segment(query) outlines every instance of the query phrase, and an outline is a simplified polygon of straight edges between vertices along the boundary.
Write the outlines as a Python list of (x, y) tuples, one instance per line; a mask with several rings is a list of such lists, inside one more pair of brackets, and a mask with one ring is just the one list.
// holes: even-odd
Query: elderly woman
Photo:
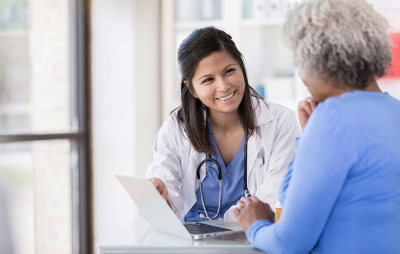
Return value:
[(289, 13), (284, 28), (286, 38), (294, 52), (295, 63), (299, 70), (299, 74), (313, 97), (299, 104), (299, 118), (304, 131), (298, 140), (296, 153), (281, 187), (280, 198), (282, 205), (282, 214), (279, 222), (275, 223), (270, 207), (255, 198), (247, 198), (237, 204), (243, 208), (235, 210), (235, 214), (244, 229), (251, 244), (268, 253), (400, 253), (400, 102), (378, 88), (376, 78), (383, 76), (391, 60), (390, 41), (387, 35), (387, 21), (363, 0), (304, 0)]

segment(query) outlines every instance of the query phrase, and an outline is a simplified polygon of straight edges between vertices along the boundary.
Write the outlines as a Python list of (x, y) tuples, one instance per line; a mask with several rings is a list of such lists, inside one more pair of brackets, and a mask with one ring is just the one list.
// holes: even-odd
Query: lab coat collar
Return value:
[(271, 108), (271, 106), (263, 100), (258, 99), (253, 97), (252, 99), (253, 107), (255, 107), (255, 113), (257, 117), (256, 124), (257, 128), (258, 127), (267, 123), (275, 119), (275, 117), (272, 113), (270, 106)]

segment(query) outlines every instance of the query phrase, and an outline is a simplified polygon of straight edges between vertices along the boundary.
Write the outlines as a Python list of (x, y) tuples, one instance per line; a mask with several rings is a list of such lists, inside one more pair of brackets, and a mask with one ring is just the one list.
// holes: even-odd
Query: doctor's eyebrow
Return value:
[(234, 66), (239, 64), (233, 63), (228, 65), (222, 70), (224, 71), (233, 66)]
[(203, 78), (209, 77), (213, 75), (210, 74), (205, 74), (207, 75), (204, 75), (198, 78), (200, 79), (196, 80), (199, 81)]

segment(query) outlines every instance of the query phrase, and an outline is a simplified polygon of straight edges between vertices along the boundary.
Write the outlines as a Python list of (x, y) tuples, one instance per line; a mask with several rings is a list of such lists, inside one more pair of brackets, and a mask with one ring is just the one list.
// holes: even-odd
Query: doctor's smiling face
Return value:
[(191, 92), (193, 96), (199, 99), (203, 104), (209, 108), (211, 115), (223, 113), (237, 113), (238, 108), (243, 98), (245, 87), (245, 83), (243, 73), (239, 64), (230, 54), (225, 51), (217, 51), (200, 60), (195, 70), (192, 80), (193, 88)]
[(179, 47), (177, 57), (179, 70), (181, 75), (180, 88), (180, 98), (181, 104), (177, 109), (177, 117), (184, 132), (188, 137), (195, 150), (202, 153), (213, 154), (214, 152), (209, 139), (204, 138), (204, 133), (208, 133), (208, 128), (205, 122), (205, 113), (207, 113), (207, 117), (217, 119), (224, 123), (231, 119), (238, 117), (242, 125), (246, 127), (245, 131), (248, 138), (252, 135), (256, 127), (256, 117), (255, 110), (252, 103), (254, 99), (257, 104), (262, 99), (253, 88), (249, 85), (242, 54), (236, 46), (231, 36), (222, 30), (212, 27), (197, 28), (183, 40)]

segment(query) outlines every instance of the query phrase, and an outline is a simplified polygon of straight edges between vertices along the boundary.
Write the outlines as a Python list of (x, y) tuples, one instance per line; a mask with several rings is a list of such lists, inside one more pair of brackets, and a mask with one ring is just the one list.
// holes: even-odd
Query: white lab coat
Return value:
[[(256, 107), (257, 123), (256, 132), (249, 138), (247, 150), (248, 188), (251, 194), (256, 196), (261, 200), (270, 204), (274, 209), (274, 203), (278, 198), (278, 194), (282, 179), (287, 171), (287, 167), (295, 152), (295, 139), (300, 135), (300, 129), (294, 113), (285, 107), (271, 102), (267, 102), (268, 106), (260, 100), (260, 107)], [(177, 216), (183, 220), (196, 201), (196, 191), (198, 187), (196, 175), (196, 170), (200, 162), (206, 158), (206, 154), (197, 152), (191, 145), (186, 136), (180, 130), (175, 112), (164, 123), (158, 132), (153, 145), (153, 153), (154, 161), (148, 166), (146, 175), (147, 179), (155, 177), (164, 181), (168, 189), (168, 200)], [(201, 182), (206, 174), (204, 163), (200, 172)], [(257, 101), (253, 101), (255, 106)]]

